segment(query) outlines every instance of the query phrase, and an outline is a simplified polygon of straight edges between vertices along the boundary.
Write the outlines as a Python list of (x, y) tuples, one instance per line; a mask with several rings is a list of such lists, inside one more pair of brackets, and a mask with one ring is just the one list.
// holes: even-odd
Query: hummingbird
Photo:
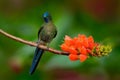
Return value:
[[(55, 38), (57, 34), (57, 30), (55, 25), (53, 23), (52, 18), (49, 12), (45, 12), (43, 15), (44, 22), (40, 29), (39, 28), (38, 35), (38, 40), (37, 44), (39, 47), (39, 44), (47, 46), (49, 49), (49, 46), (48, 46), (51, 41)], [(29, 74), (30, 72), (31, 76), (34, 72), (40, 60), (42, 55), (43, 55), (44, 51), (44, 50), (37, 47), (36, 46), (35, 54), (34, 52), (34, 57), (32, 62), (32, 66), (31, 66)]]

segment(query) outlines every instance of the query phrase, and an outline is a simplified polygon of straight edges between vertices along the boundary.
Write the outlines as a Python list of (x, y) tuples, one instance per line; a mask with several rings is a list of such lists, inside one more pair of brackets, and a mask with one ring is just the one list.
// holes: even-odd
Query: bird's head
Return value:
[(47, 23), (52, 20), (51, 15), (47, 12), (46, 11), (43, 15), (44, 21)]

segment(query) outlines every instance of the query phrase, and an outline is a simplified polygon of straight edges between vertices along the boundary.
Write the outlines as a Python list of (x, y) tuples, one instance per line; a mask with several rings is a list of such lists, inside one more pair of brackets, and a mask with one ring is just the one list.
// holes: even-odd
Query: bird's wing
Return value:
[(39, 35), (41, 31), (43, 28), (43, 27), (42, 25), (38, 32), (38, 37), (39, 39)]
[(57, 34), (57, 30), (55, 30), (54, 38), (55, 38)]

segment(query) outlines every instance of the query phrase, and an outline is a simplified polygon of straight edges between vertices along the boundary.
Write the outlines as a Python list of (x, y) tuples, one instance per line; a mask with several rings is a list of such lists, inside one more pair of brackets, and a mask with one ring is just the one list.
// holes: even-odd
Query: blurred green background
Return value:
[(88, 36), (91, 35), (93, 36), (96, 42), (98, 42), (106, 44), (111, 44), (113, 48), (113, 51), (109, 54), (111, 55), (100, 58), (96, 58), (94, 57), (89, 59), (82, 63), (80, 63), (80, 61), (71, 62), (68, 58), (67, 56), (57, 55), (47, 52), (44, 54), (35, 73), (31, 76), (30, 74), (29, 76), (29, 71), (31, 64), (35, 48), (12, 40), (0, 34), (0, 80), (120, 80), (120, 0), (0, 0), (0, 28), (13, 35), (24, 39), (27, 40), (36, 42), (37, 40), (37, 33), (39, 29), (41, 24), (43, 23), (42, 14), (47, 11), (50, 12), (53, 18), (54, 23), (57, 27), (58, 31), (57, 37), (51, 42), (50, 47), (60, 50), (60, 46), (62, 43), (65, 35), (68, 35), (72, 37), (76, 36), (79, 34), (84, 34)]

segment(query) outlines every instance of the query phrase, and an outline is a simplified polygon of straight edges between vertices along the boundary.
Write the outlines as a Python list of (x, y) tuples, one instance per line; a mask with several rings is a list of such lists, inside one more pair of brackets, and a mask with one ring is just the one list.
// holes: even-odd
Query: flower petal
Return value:
[(78, 55), (70, 54), (69, 57), (70, 60), (73, 61), (80, 59), (79, 58), (79, 56)]
[(77, 54), (79, 52), (74, 48), (76, 47), (73, 46), (69, 47), (69, 50), (70, 54)]
[(85, 47), (83, 46), (80, 48), (79, 49), (81, 54), (87, 55), (87, 51)]
[(69, 50), (69, 46), (64, 43), (60, 46), (62, 50), (68, 52)]
[(87, 59), (87, 55), (80, 54), (79, 57), (81, 62), (83, 62)]

